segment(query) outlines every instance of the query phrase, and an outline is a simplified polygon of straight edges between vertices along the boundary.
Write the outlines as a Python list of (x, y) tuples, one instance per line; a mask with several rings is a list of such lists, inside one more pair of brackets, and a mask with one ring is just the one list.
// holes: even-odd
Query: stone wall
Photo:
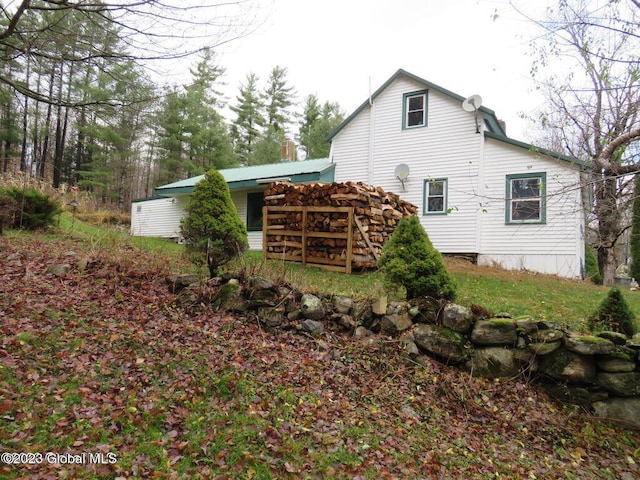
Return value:
[(169, 286), (179, 295), (177, 302), (184, 305), (203, 301), (203, 295), (220, 308), (239, 314), (255, 317), (260, 323), (269, 328), (294, 328), (312, 335), (319, 335), (327, 328), (339, 328), (352, 333), (354, 337), (371, 339), (378, 335), (395, 337), (403, 344), (408, 363), (420, 364), (425, 355), (465, 370), (474, 376), (519, 378), (524, 381), (536, 381), (548, 388), (549, 393), (560, 401), (580, 405), (599, 416), (618, 419), (640, 426), (640, 334), (630, 338), (614, 331), (588, 335), (570, 331), (562, 325), (530, 318), (513, 318), (505, 313), (492, 316), (481, 308), (470, 309), (456, 304), (425, 300), (387, 303), (385, 297), (358, 302), (346, 297), (330, 297), (302, 294), (289, 286), (277, 285), (269, 279), (254, 277), (243, 281), (230, 277), (210, 280), (205, 286), (198, 284), (196, 277), (172, 277), (168, 279)]

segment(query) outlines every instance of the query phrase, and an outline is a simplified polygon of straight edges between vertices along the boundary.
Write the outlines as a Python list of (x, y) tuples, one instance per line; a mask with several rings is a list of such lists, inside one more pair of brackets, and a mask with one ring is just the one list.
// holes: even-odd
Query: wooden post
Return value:
[(307, 260), (307, 218), (308, 208), (303, 206), (302, 211), (302, 219), (301, 223), (302, 229), (301, 235), (302, 251), (302, 262), (303, 266), (306, 266)]
[(347, 229), (348, 227), (347, 236), (347, 244), (346, 267), (346, 273), (351, 275), (352, 271), (352, 260), (353, 230), (354, 209), (355, 208), (351, 207), (348, 212), (348, 216)]

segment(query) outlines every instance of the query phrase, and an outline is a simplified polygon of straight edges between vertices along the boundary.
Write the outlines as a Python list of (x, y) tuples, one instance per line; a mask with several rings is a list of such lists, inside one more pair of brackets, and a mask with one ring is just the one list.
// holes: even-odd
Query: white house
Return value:
[(494, 112), (480, 105), (478, 95), (467, 99), (403, 70), (399, 70), (332, 133), (330, 159), (335, 166), (335, 182), (362, 181), (399, 194), (406, 200), (418, 206), (421, 221), (435, 247), (443, 253), (473, 255), (482, 265), (498, 265), (508, 269), (524, 269), (574, 278), (583, 276), (585, 252), (585, 227), (579, 174), (589, 166), (578, 160), (508, 138)]
[[(250, 249), (262, 249), (262, 207), (264, 206), (263, 193), (271, 181), (286, 180), (295, 183), (318, 182), (333, 182), (334, 166), (328, 159), (317, 159), (297, 162), (284, 162), (280, 163), (220, 170), (228, 184), (232, 198), (240, 217), (247, 225)], [(132, 201), (131, 218), (131, 235), (136, 236), (144, 236), (179, 239), (180, 235), (180, 221), (184, 214), (189, 197), (195, 186), (205, 175), (202, 175), (157, 187), (154, 198), (136, 200)]]

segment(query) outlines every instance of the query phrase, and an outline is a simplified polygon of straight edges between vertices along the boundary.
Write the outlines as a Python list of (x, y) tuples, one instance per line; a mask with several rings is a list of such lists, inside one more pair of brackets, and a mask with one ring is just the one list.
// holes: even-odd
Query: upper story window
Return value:
[(507, 175), (506, 180), (506, 223), (545, 223), (546, 219), (546, 200), (544, 191), (546, 183), (546, 173), (542, 173)]
[(447, 179), (427, 179), (424, 183), (423, 209), (424, 215), (437, 214), (447, 214)]
[(404, 104), (403, 107), (403, 129), (407, 129), (419, 127), (423, 127), (427, 125), (427, 90), (424, 91), (408, 93), (403, 95)]

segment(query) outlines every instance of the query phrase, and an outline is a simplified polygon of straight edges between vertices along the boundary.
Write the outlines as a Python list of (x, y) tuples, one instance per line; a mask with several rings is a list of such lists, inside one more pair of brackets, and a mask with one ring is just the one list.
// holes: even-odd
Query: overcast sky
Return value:
[(254, 72), (263, 83), (275, 65), (287, 67), (289, 84), (296, 88), (299, 102), (307, 94), (316, 94), (321, 101), (337, 102), (348, 115), (368, 98), (370, 84), (373, 92), (400, 68), (465, 97), (478, 93), (483, 99), (483, 105), (495, 111), (498, 118), (506, 120), (508, 136), (519, 140), (530, 141), (525, 122), (518, 117), (523, 112), (531, 113), (542, 101), (534, 94), (529, 74), (531, 63), (529, 40), (533, 31), (530, 24), (511, 9), (507, 0), (272, 0), (270, 11), (263, 24), (248, 37), (231, 42), (218, 50), (218, 61), (226, 70), (224, 81), (228, 84), (225, 93), (229, 102), (234, 104), (240, 82), (244, 82), (247, 73)]

